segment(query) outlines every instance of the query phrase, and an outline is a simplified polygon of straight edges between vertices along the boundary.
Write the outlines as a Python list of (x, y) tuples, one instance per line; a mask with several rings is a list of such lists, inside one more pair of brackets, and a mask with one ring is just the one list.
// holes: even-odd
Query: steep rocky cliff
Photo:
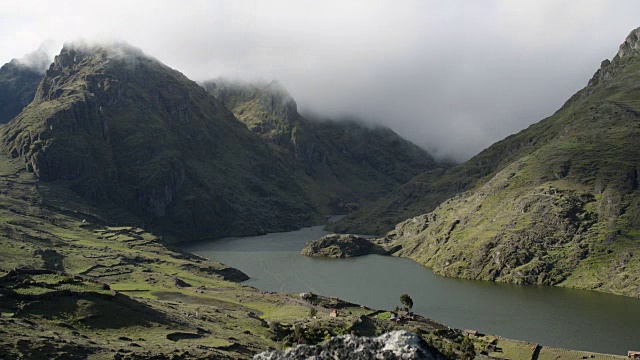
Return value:
[(22, 159), (26, 167), (45, 183), (63, 183), (93, 204), (123, 208), (135, 214), (148, 226), (155, 225), (180, 234), (182, 239), (239, 235), (290, 229), (319, 221), (319, 215), (306, 197), (285, 159), (262, 142), (232, 115), (222, 103), (180, 73), (143, 54), (140, 50), (125, 44), (96, 45), (67, 44), (56, 58), (39, 85), (33, 102), (11, 122), (1, 129), (1, 148), (6, 154)]
[(7, 123), (16, 116), (33, 100), (38, 84), (44, 76), (44, 73), (50, 62), (48, 56), (42, 48), (19, 59), (14, 59), (0, 68), (0, 124)]

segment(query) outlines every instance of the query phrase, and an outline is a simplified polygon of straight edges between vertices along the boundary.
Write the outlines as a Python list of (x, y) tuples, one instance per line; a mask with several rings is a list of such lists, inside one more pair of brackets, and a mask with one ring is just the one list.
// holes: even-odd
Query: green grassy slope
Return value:
[(291, 159), (291, 166), (299, 171), (300, 177), (304, 180), (306, 192), (319, 207), (330, 213), (343, 213), (352, 211), (362, 205), (387, 194), (419, 173), (439, 166), (427, 152), (402, 138), (389, 129), (377, 126), (367, 126), (352, 120), (339, 121), (307, 119), (298, 113), (296, 102), (281, 84), (275, 81), (268, 84), (256, 84), (232, 82), (218, 79), (202, 83), (207, 91), (224, 102), (237, 118), (268, 142), (275, 145)]
[(320, 221), (320, 216), (298, 182), (286, 159), (252, 133), (227, 110), (224, 105), (180, 73), (146, 56), (140, 50), (122, 44), (111, 47), (67, 45), (58, 56), (38, 88), (34, 101), (17, 117), (1, 129), (1, 147), (5, 153), (20, 159), (41, 181), (62, 183), (90, 202), (111, 209), (123, 208), (138, 219), (136, 224), (162, 228), (182, 235), (182, 239), (250, 234), (290, 229)]
[[(629, 36), (612, 62), (605, 61), (586, 87), (575, 95), (555, 114), (530, 128), (491, 147), (477, 157), (447, 173), (449, 175), (480, 164), (478, 160), (484, 155), (504, 150), (509, 161), (500, 160), (491, 164), (497, 169), (489, 176), (480, 177), (470, 190), (442, 202), (433, 212), (410, 219), (398, 225), (388, 236), (403, 247), (396, 255), (410, 257), (444, 275), (498, 281), (560, 285), (599, 290), (632, 296), (640, 296), (640, 238), (639, 177), (640, 141), (640, 54), (637, 49), (639, 29)], [(513, 158), (513, 151), (503, 146), (515, 142), (522, 144), (533, 144)]]
[(531, 152), (544, 145), (558, 133), (561, 129), (559, 125), (543, 122), (533, 125), (519, 133), (508, 137), (490, 147), (466, 162), (450, 168), (440, 168), (424, 172), (416, 176), (398, 188), (391, 195), (379, 199), (374, 203), (355, 212), (340, 221), (329, 225), (330, 230), (337, 232), (363, 233), (370, 234), (382, 234), (393, 229), (396, 224), (408, 218), (432, 211), (441, 203), (447, 199), (459, 193), (475, 187), (487, 181), (492, 176), (511, 162), (523, 155)]
[[(51, 198), (51, 193), (72, 194), (66, 187), (50, 183), (45, 187), (16, 160), (0, 155), (0, 326), (0, 357), (39, 359), (57, 358), (86, 359), (113, 359), (116, 354), (138, 358), (249, 358), (257, 352), (272, 348), (280, 348), (291, 339), (293, 324), (318, 332), (323, 336), (344, 332), (362, 315), (372, 310), (344, 303), (344, 315), (338, 320), (329, 317), (332, 300), (319, 297), (316, 305), (302, 301), (297, 294), (266, 293), (234, 282), (246, 279), (246, 275), (227, 266), (167, 248), (157, 236), (141, 228), (103, 226), (99, 219), (100, 209), (85, 205), (79, 196), (65, 196), (65, 203), (51, 203), (43, 197)], [(316, 319), (309, 318), (310, 308), (316, 308)]]

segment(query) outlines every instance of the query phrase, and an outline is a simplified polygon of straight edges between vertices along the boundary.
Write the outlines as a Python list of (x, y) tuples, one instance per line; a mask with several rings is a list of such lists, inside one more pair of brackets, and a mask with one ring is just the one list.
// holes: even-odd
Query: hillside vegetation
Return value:
[[(434, 189), (443, 195), (454, 187), (469, 190), (444, 201), (432, 212), (404, 221), (387, 234), (387, 238), (403, 248), (395, 254), (411, 258), (443, 275), (486, 280), (568, 286), (605, 291), (632, 296), (640, 296), (640, 194), (639, 190), (640, 152), (640, 44), (640, 28), (631, 33), (612, 61), (604, 61), (587, 86), (576, 94), (554, 115), (492, 146), (471, 160), (444, 173), (442, 179), (423, 185), (428, 190), (415, 197), (417, 201)], [(413, 206), (431, 207), (437, 201), (430, 197), (426, 204)]]

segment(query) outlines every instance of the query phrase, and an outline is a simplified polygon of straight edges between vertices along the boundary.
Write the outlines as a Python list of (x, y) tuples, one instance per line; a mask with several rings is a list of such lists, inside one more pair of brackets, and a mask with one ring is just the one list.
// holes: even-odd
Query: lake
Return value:
[(408, 293), (414, 299), (414, 312), (456, 328), (477, 330), (481, 332), (556, 347), (625, 355), (627, 350), (640, 350), (640, 299), (631, 298), (589, 291), (545, 286), (503, 284), (442, 277), (435, 274), (430, 270), (408, 259), (374, 255), (348, 259), (309, 258), (299, 254), (307, 241), (317, 239), (329, 233), (323, 230), (321, 225), (296, 231), (241, 238), (230, 238), (196, 243), (183, 247), (184, 250), (239, 269), (251, 277), (245, 284), (267, 291), (312, 292), (327, 296), (336, 296), (342, 299), (378, 309), (391, 309), (400, 304), (399, 298), (402, 293)]

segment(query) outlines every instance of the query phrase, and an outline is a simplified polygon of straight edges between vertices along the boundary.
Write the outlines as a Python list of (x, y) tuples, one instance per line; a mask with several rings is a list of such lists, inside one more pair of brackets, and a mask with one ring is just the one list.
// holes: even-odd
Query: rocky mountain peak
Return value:
[(264, 92), (261, 98), (267, 106), (271, 111), (277, 110), (279, 108), (284, 108), (288, 112), (297, 112), (297, 104), (291, 95), (281, 83), (277, 80), (273, 80), (265, 87)]
[[(630, 32), (623, 43), (619, 47), (619, 49), (612, 61), (606, 59), (602, 62), (600, 67), (589, 81), (588, 85), (588, 89), (599, 84), (600, 83), (607, 80), (619, 72), (624, 68), (628, 60), (633, 60), (634, 57), (640, 56), (640, 27)], [(585, 96), (590, 92), (587, 91), (583, 96)]]
[(122, 62), (130, 66), (134, 66), (138, 65), (145, 60), (160, 64), (160, 62), (143, 53), (141, 49), (124, 42), (95, 42), (91, 43), (81, 40), (65, 43), (59, 54), (54, 57), (53, 63), (49, 70), (54, 72), (59, 71), (63, 71), (67, 73), (82, 69), (85, 71), (98, 68), (99, 66), (113, 61)]
[(629, 34), (625, 40), (620, 46), (617, 55), (622, 58), (627, 56), (640, 55), (640, 27), (635, 29)]
[(60, 54), (75, 55), (80, 55), (76, 58), (76, 62), (83, 56), (98, 54), (112, 58), (125, 58), (148, 57), (141, 49), (122, 41), (104, 42), (89, 42), (82, 40), (71, 41), (64, 44)]
[[(94, 42), (90, 43), (81, 40), (65, 43), (58, 55), (55, 56), (53, 62), (46, 72), (43, 80), (40, 84), (36, 93), (34, 101), (38, 102), (50, 100), (73, 94), (77, 95), (85, 91), (89, 94), (95, 95), (117, 89), (119, 85), (124, 85), (123, 81), (132, 82), (134, 78), (143, 84), (151, 78), (159, 77), (169, 79), (173, 82), (180, 82), (181, 74), (164, 65), (156, 59), (145, 54), (138, 48), (123, 42)], [(119, 101), (123, 99), (122, 93), (117, 95)], [(116, 99), (110, 99), (113, 103)]]

